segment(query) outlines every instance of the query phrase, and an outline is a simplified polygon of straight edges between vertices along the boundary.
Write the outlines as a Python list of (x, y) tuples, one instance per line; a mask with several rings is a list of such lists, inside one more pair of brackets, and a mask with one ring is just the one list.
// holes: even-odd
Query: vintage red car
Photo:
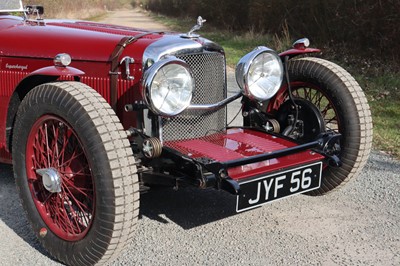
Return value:
[[(364, 93), (352, 76), (336, 64), (310, 55), (320, 50), (310, 48), (308, 39), (297, 40), (292, 49), (279, 54), (267, 47), (257, 47), (237, 62), (236, 79), (241, 91), (228, 97), (225, 55), (221, 46), (196, 34), (204, 22), (201, 17), (191, 31), (184, 34), (148, 31), (83, 21), (42, 20), (43, 8), (39, 6), (23, 6), (19, 0), (7, 0), (0, 5), (0, 162), (13, 164), (16, 182), (21, 201), (34, 231), (43, 246), (59, 261), (73, 265), (87, 265), (112, 261), (134, 235), (138, 217), (140, 192), (158, 184), (176, 189), (185, 187), (212, 188), (229, 192), (237, 197), (237, 212), (245, 211), (278, 199), (296, 194), (323, 195), (339, 187), (360, 174), (370, 152), (372, 139), (372, 124), (370, 110)], [(241, 97), (243, 127), (227, 127), (227, 105)]]

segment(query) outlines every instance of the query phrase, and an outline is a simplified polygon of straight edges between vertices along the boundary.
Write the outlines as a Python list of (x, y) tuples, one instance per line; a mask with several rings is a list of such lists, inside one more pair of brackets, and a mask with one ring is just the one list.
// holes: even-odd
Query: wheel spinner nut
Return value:
[(36, 173), (42, 176), (42, 180), (43, 184), (46, 189), (47, 190), (52, 193), (57, 193), (61, 192), (61, 179), (56, 169), (52, 168), (47, 168), (45, 169), (38, 169), (37, 168)]

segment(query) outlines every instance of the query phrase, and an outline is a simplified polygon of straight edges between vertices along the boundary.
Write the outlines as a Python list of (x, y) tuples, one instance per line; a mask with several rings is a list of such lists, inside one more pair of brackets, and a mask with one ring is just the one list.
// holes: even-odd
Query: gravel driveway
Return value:
[[(257, 209), (239, 214), (235, 214), (235, 197), (224, 192), (190, 189), (175, 191), (168, 189), (156, 189), (142, 195), (141, 202), (141, 214), (135, 239), (114, 264), (119, 265), (306, 265), (400, 265), (400, 162), (378, 152), (374, 152), (360, 177), (347, 185), (341, 190), (322, 197), (296, 196), (276, 202)], [(32, 232), (20, 205), (15, 187), (11, 166), (0, 164), (0, 265), (57, 265), (40, 246)], [(232, 107), (237, 110), (238, 102)], [(110, 15), (118, 17), (118, 12)], [(234, 86), (234, 81), (230, 79), (230, 84)], [(230, 111), (232, 117), (235, 111)]]
[[(181, 190), (176, 192), (168, 189), (153, 190), (146, 194), (142, 195), (141, 212), (136, 238), (114, 264), (117, 265), (311, 265), (400, 265), (400, 174), (400, 163), (375, 152), (371, 157), (362, 175), (339, 191), (322, 197), (297, 196), (272, 203), (261, 208), (235, 215), (235, 198), (227, 193), (210, 190), (202, 191), (194, 189)], [(19, 202), (10, 166), (0, 164), (0, 249), (1, 265), (56, 265), (39, 245), (30, 229)]]

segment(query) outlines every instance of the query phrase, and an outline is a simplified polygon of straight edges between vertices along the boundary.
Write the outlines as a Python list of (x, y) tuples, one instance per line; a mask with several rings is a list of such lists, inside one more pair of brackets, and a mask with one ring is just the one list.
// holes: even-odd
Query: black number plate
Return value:
[(267, 176), (260, 177), (240, 183), (241, 190), (242, 194), (237, 196), (237, 205), (236, 210), (239, 212), (251, 209), (257, 207), (275, 200), (316, 189), (320, 187), (322, 168), (322, 162), (302, 166), (298, 168), (292, 169)]

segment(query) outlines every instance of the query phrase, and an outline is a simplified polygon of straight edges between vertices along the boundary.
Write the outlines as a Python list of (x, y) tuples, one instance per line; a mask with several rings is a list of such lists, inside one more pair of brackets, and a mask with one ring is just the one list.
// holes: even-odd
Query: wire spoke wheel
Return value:
[[(311, 195), (320, 195), (325, 194), (340, 187), (346, 183), (351, 179), (359, 175), (367, 160), (371, 150), (372, 142), (372, 124), (371, 113), (364, 93), (356, 81), (349, 73), (339, 66), (331, 62), (322, 59), (305, 57), (297, 59), (290, 60), (288, 67), (291, 89), (294, 100), (299, 99), (311, 105), (318, 110), (314, 113), (324, 121), (322, 130), (329, 131), (333, 131), (341, 134), (340, 147), (340, 158), (343, 163), (341, 167), (336, 168), (330, 167), (325, 167), (322, 176), (322, 183), (320, 188), (309, 193)], [(287, 87), (283, 87), (272, 100), (268, 103), (267, 112), (277, 114), (281, 121), (285, 121), (286, 117), (281, 118), (280, 110), (284, 110), (285, 105), (291, 102), (288, 92)], [(314, 139), (318, 136), (318, 132), (312, 134), (308, 131), (309, 136), (301, 137), (308, 141)], [(312, 121), (312, 117), (303, 116), (305, 126)]]
[(36, 121), (31, 130), (28, 139), (26, 163), (28, 171), (29, 187), (36, 206), (42, 218), (49, 228), (59, 237), (66, 240), (73, 241), (80, 240), (85, 236), (91, 225), (94, 214), (95, 206), (95, 192), (92, 174), (85, 154), (76, 134), (73, 130), (65, 121), (58, 117), (50, 115), (45, 115)]
[(291, 85), (292, 93), (295, 98), (299, 98), (307, 100), (316, 106), (319, 111), (320, 111), (325, 123), (326, 129), (328, 131), (334, 131), (338, 133), (340, 132), (338, 117), (336, 112), (332, 103), (323, 92), (320, 91), (320, 88), (312, 84), (308, 84), (304, 82), (295, 82)]
[(104, 264), (110, 262), (118, 255), (133, 236), (139, 212), (139, 186), (135, 162), (127, 135), (114, 111), (101, 95), (88, 86), (78, 82), (56, 82), (37, 86), (26, 95), (19, 107), (15, 123), (12, 146), (12, 154), (17, 187), (22, 203), (32, 227), (40, 242), (54, 258), (68, 265), (83, 265)]

